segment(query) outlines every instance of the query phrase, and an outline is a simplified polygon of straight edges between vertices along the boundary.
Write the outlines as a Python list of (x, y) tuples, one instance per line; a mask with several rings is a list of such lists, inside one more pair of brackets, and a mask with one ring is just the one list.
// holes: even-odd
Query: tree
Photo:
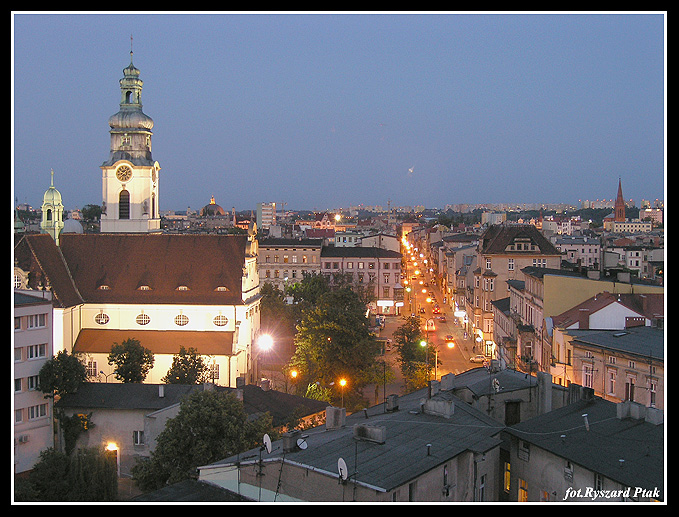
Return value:
[(152, 490), (187, 479), (196, 478), (196, 468), (239, 453), (261, 444), (263, 435), (267, 432), (272, 438), (277, 437), (273, 429), (271, 416), (267, 413), (258, 419), (251, 421), (247, 417), (242, 403), (234, 394), (217, 390), (208, 390), (193, 393), (182, 399), (177, 416), (167, 421), (166, 427), (158, 436), (156, 447), (149, 459), (143, 460), (132, 468), (132, 475), (139, 488), (145, 491)]
[[(381, 348), (377, 341), (369, 332), (365, 306), (358, 295), (349, 288), (340, 288), (320, 294), (315, 306), (306, 310), (297, 328), (298, 332), (295, 338), (296, 349), (288, 367), (298, 370), (300, 379), (296, 382), (303, 386), (319, 382), (321, 386), (330, 386), (343, 377), (349, 379), (348, 388), (356, 394), (360, 388), (373, 379), (374, 365)], [(339, 388), (334, 395), (337, 399), (340, 395)]]
[(160, 381), (169, 384), (199, 384), (210, 381), (210, 367), (196, 349), (191, 347), (187, 350), (181, 345), (179, 353), (174, 355), (172, 364), (166, 375)]
[(40, 459), (34, 466), (20, 492), (14, 494), (18, 501), (66, 502), (71, 501), (117, 501), (118, 491), (117, 467), (115, 462), (111, 460), (101, 446), (76, 450), (70, 455), (57, 451), (51, 448), (44, 450), (40, 453)]
[(153, 366), (155, 360), (152, 352), (148, 349), (144, 348), (138, 340), (134, 338), (128, 338), (120, 344), (116, 343), (112, 346), (111, 351), (108, 357), (108, 365), (115, 365), (114, 372), (117, 379), (125, 383), (142, 383)]
[(67, 351), (62, 350), (44, 364), (38, 373), (39, 387), (40, 391), (44, 393), (46, 398), (55, 397), (60, 397), (67, 393), (75, 392), (81, 383), (85, 382), (87, 378), (87, 371), (85, 366), (77, 356), (73, 355), (69, 355)]
[(407, 386), (413, 388), (421, 387), (426, 378), (427, 367), (426, 362), (427, 352), (426, 348), (421, 346), (421, 342), (424, 338), (420, 325), (420, 320), (416, 317), (406, 317), (404, 323), (394, 332), (393, 336), (398, 352), (398, 361)]

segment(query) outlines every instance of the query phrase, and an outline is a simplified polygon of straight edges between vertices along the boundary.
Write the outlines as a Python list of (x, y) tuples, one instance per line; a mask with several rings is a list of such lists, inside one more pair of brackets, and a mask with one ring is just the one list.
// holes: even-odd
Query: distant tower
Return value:
[(44, 195), (42, 207), (42, 217), (40, 225), (42, 232), (50, 234), (55, 241), (59, 246), (59, 236), (64, 226), (63, 217), (63, 207), (61, 194), (54, 186), (53, 178), (55, 173), (51, 170), (51, 185)]
[(617, 196), (615, 203), (614, 214), (614, 222), (626, 222), (626, 217), (625, 204), (622, 192), (621, 181), (619, 178), (619, 184)]
[(109, 159), (102, 164), (102, 200), (101, 233), (115, 232), (147, 233), (160, 231), (158, 188), (160, 165), (152, 159), (151, 148), (153, 120), (142, 111), (141, 95), (143, 82), (139, 77), (140, 72), (132, 63), (133, 52), (130, 51), (131, 62), (123, 71), (124, 76), (120, 81), (121, 97), (120, 110), (109, 118), (111, 140)]

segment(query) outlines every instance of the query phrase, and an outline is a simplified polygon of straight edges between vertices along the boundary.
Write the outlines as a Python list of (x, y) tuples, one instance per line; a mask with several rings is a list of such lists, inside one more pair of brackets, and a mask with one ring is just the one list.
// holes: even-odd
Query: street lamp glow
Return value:
[(266, 334), (260, 336), (258, 340), (258, 344), (261, 350), (266, 351), (271, 350), (273, 346), (273, 339), (270, 335)]
[(117, 451), (118, 449), (117, 444), (113, 442), (108, 442), (106, 446), (106, 450), (109, 451)]

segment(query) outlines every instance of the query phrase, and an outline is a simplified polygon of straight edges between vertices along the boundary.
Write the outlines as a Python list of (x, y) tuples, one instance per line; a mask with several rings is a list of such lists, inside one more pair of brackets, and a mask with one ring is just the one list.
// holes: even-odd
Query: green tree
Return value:
[(100, 220), (102, 211), (102, 207), (98, 205), (88, 204), (81, 209), (82, 215), (85, 221), (89, 222), (96, 221)]
[(151, 457), (136, 464), (132, 469), (132, 475), (139, 488), (145, 491), (157, 489), (165, 485), (196, 477), (196, 467), (223, 459), (261, 444), (263, 435), (267, 432), (273, 439), (277, 437), (273, 429), (271, 416), (267, 413), (256, 420), (248, 419), (241, 401), (234, 394), (217, 390), (207, 390), (193, 393), (182, 399), (177, 416), (167, 421), (165, 429), (159, 434), (155, 450), (151, 452)]
[(276, 287), (273, 283), (265, 282), (260, 288), (261, 301), (260, 305), (261, 315), (261, 328), (267, 332), (276, 335), (294, 335), (295, 326), (294, 315), (291, 306), (286, 303), (285, 296), (285, 292)]
[[(297, 328), (298, 332), (295, 338), (296, 349), (288, 367), (296, 369), (299, 373), (298, 384), (307, 385), (317, 382), (322, 386), (336, 385), (335, 397), (339, 399), (341, 393), (335, 383), (341, 378), (349, 380), (347, 389), (357, 394), (360, 388), (372, 380), (376, 358), (380, 352), (380, 347), (377, 341), (369, 332), (365, 305), (357, 294), (349, 288), (340, 288), (320, 294), (315, 306), (305, 311)], [(346, 391), (345, 398), (351, 394)]]
[(24, 500), (48, 502), (95, 501), (117, 501), (118, 492), (117, 465), (107, 454), (101, 446), (82, 449), (77, 449), (70, 455), (50, 449), (46, 449), (40, 453), (40, 459), (31, 470), (25, 483), (21, 488), (21, 493), (14, 495), (19, 500)]
[[(422, 347), (421, 342), (425, 339), (420, 324), (420, 319), (416, 317), (406, 317), (404, 322), (393, 334), (394, 341), (396, 345), (398, 354), (398, 362), (405, 381), (407, 388), (418, 388), (425, 384), (427, 379), (426, 375), (427, 367), (426, 363), (427, 353), (426, 347)], [(435, 357), (430, 349), (430, 356)]]
[(210, 367), (196, 349), (191, 347), (186, 349), (181, 345), (179, 352), (173, 356), (173, 361), (171, 367), (161, 381), (168, 384), (199, 384), (210, 381)]
[(41, 368), (38, 375), (39, 386), (40, 391), (44, 393), (46, 397), (60, 397), (67, 393), (75, 392), (81, 383), (85, 382), (87, 378), (87, 369), (77, 355), (69, 355), (67, 351), (62, 350), (46, 362)]
[(148, 349), (144, 348), (138, 340), (134, 338), (128, 338), (120, 344), (116, 343), (112, 346), (111, 351), (108, 357), (108, 365), (115, 365), (114, 372), (117, 379), (125, 383), (142, 383), (153, 366), (155, 360), (152, 352)]

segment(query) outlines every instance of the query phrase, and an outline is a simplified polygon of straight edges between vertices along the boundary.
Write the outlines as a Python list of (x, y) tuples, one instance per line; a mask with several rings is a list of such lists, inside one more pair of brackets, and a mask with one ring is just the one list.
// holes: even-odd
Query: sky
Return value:
[(360, 205), (443, 207), (462, 203), (578, 203), (582, 200), (615, 199), (620, 179), (625, 199), (664, 199), (666, 162), (666, 13), (578, 13), (246, 12), (144, 13), (12, 12), (13, 203), (28, 203), (39, 209), (52, 171), (67, 210), (101, 203), (101, 164), (108, 159), (110, 146), (108, 118), (119, 110), (120, 81), (133, 49), (133, 64), (141, 71), (143, 112), (154, 120), (152, 158), (160, 163), (160, 210), (201, 209), (211, 198), (227, 210), (256, 210), (257, 202), (285, 203), (285, 209), (321, 210)]

